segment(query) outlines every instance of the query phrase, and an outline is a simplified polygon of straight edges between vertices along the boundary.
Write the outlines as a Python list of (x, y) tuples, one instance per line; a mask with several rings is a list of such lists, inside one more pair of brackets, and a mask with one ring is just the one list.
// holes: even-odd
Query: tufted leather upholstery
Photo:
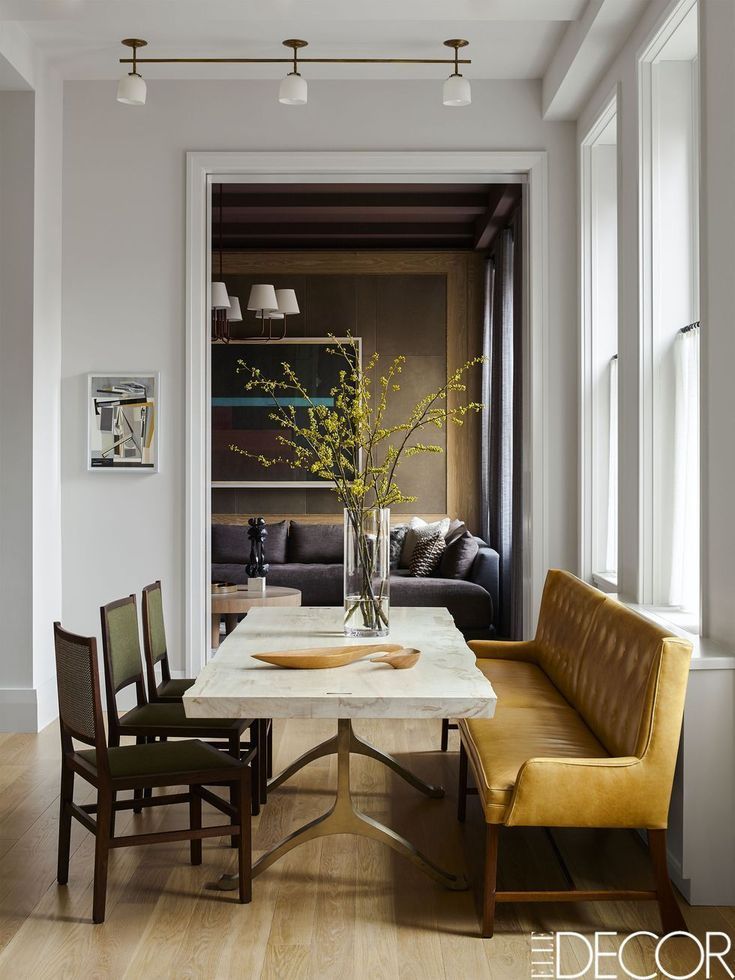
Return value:
[(499, 707), (493, 720), (461, 720), (460, 733), (471, 764), (488, 822), (516, 825), (665, 828), (676, 760), (692, 643), (669, 634), (568, 573), (552, 570), (547, 577), (536, 636), (531, 642), (475, 641), (469, 644), (478, 657), (478, 665), (496, 688)]

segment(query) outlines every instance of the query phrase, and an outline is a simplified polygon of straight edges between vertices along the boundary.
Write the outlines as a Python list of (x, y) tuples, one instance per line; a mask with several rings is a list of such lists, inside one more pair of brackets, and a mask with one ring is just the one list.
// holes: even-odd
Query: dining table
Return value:
[[(341, 607), (266, 608), (254, 608), (221, 645), (182, 699), (188, 717), (299, 719), (335, 719), (336, 734), (305, 752), (267, 783), (269, 793), (315, 759), (333, 754), (337, 755), (337, 784), (334, 802), (326, 812), (292, 832), (253, 864), (254, 878), (295, 847), (315, 838), (337, 834), (354, 834), (382, 842), (449, 889), (467, 888), (465, 877), (442, 868), (403, 836), (359, 809), (350, 786), (350, 760), (353, 755), (363, 755), (384, 764), (418, 791), (433, 799), (444, 795), (444, 788), (423, 781), (391, 755), (361, 738), (353, 729), (354, 719), (397, 719), (492, 718), (497, 700), (491, 684), (476, 665), (475, 658), (446, 608), (404, 607), (390, 609), (390, 635), (382, 638), (345, 638)], [(256, 659), (255, 655), (285, 651), (335, 647), (347, 644), (365, 644), (365, 658), (339, 667), (300, 669), (275, 666)], [(409, 669), (394, 669), (388, 664), (371, 662), (370, 655), (378, 643), (387, 643), (421, 651), (417, 663)]]

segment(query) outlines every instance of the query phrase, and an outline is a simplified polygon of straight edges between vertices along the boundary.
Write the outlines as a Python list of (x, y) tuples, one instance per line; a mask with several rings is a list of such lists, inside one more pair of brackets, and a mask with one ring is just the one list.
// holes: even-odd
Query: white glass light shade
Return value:
[(142, 77), (136, 73), (131, 73), (122, 77), (118, 83), (117, 94), (117, 101), (124, 104), (131, 105), (144, 105), (146, 102), (147, 88), (146, 83)]
[(457, 74), (453, 74), (446, 79), (443, 86), (443, 105), (453, 107), (471, 105), (471, 87), (469, 81), (461, 75)]
[(230, 309), (230, 299), (227, 292), (227, 288), (225, 282), (212, 282), (210, 295), (211, 297), (211, 309)]
[(279, 313), (291, 315), (300, 313), (295, 291), (294, 289), (276, 289), (276, 295)]
[(239, 298), (234, 296), (229, 296), (230, 307), (227, 311), (227, 320), (233, 322), (240, 322), (243, 318), (242, 316)]
[(254, 284), (251, 288), (248, 301), (247, 310), (257, 310), (274, 311), (278, 309), (278, 305), (275, 290), (273, 285), (263, 284)]
[(300, 74), (294, 73), (290, 73), (281, 81), (279, 89), (279, 102), (288, 105), (303, 105), (307, 103), (308, 91), (307, 81)]

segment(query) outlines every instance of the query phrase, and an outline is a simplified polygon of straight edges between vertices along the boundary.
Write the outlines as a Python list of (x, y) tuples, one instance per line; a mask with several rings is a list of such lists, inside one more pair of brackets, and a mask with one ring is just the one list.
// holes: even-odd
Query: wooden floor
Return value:
[[(189, 867), (187, 843), (112, 851), (106, 924), (91, 925), (93, 838), (75, 822), (69, 885), (60, 889), (55, 881), (59, 761), (58, 732), (54, 724), (39, 735), (0, 735), (0, 978), (58, 978), (295, 978), (299, 977), (382, 978), (525, 978), (532, 977), (531, 932), (568, 929), (588, 934), (600, 929), (620, 933), (618, 940), (606, 940), (602, 948), (613, 949), (630, 931), (659, 929), (654, 905), (500, 906), (495, 939), (479, 940), (472, 893), (451, 893), (440, 888), (382, 845), (348, 836), (317, 840), (297, 849), (255, 881), (253, 904), (244, 907), (212, 887), (221, 871), (233, 868), (235, 853), (219, 841), (205, 841), (203, 866)], [(447, 868), (479, 872), (481, 820), (475, 800), (464, 830), (455, 820), (457, 752), (438, 753), (439, 722), (358, 722), (356, 731), (399, 757), (422, 777), (447, 786), (445, 800), (427, 800), (376, 763), (360, 758), (353, 764), (353, 781), (365, 811), (398, 829)], [(556, 837), (578, 883), (644, 887), (650, 882), (645, 850), (632, 832), (561, 832)], [(277, 792), (254, 824), (255, 857), (295, 827), (328, 808), (336, 774), (334, 758), (313, 763)], [(501, 837), (501, 887), (564, 886), (544, 833), (514, 830)], [(276, 770), (335, 729), (331, 722), (276, 722)], [(701, 936), (709, 929), (735, 934), (735, 909), (683, 908), (690, 930)], [(119, 816), (118, 829), (183, 826), (186, 812), (180, 807)], [(643, 937), (628, 944), (627, 966), (640, 974), (653, 974), (652, 941)], [(667, 944), (664, 964), (673, 974), (692, 969), (693, 945), (676, 938)], [(562, 966), (569, 972), (581, 970), (585, 961), (582, 948), (564, 944)], [(79, 785), (76, 799), (91, 799), (86, 784)]]

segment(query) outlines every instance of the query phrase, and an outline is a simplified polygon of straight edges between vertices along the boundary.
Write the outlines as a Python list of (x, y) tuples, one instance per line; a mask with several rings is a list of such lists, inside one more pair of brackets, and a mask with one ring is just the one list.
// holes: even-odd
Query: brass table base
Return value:
[[(364, 755), (382, 762), (416, 788), (433, 798), (441, 798), (444, 794), (443, 788), (429, 785), (405, 769), (391, 756), (378, 750), (354, 734), (350, 719), (338, 719), (338, 734), (308, 751), (269, 782), (269, 790), (278, 786), (304, 766), (318, 758), (336, 753), (338, 766), (337, 794), (334, 803), (328, 811), (287, 836), (280, 844), (260, 857), (253, 867), (253, 877), (263, 872), (281, 857), (299, 845), (315, 838), (339, 834), (352, 834), (380, 841), (408, 859), (430, 877), (452, 890), (467, 890), (468, 884), (464, 876), (450, 874), (434, 863), (403, 837), (358, 809), (354, 803), (350, 786), (350, 753)], [(223, 874), (218, 887), (225, 889), (237, 887), (237, 876)]]

